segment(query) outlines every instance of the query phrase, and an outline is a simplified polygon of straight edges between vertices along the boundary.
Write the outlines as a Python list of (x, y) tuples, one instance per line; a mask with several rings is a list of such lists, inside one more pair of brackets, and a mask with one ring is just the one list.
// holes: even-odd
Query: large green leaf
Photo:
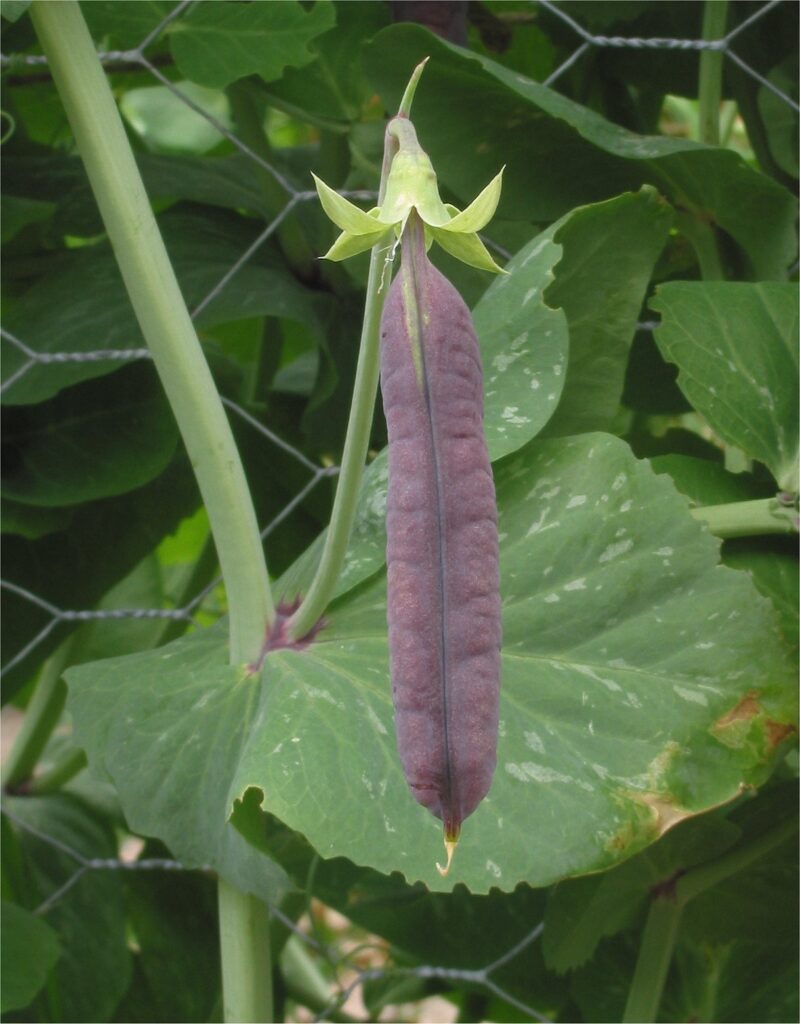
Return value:
[[(35, 831), (31, 832), (12, 823), (23, 853), (27, 877), (24, 891), (16, 896), (34, 911), (52, 897), (54, 903), (41, 917), (58, 934), (64, 952), (57, 963), (47, 992), (54, 997), (58, 1021), (107, 1022), (128, 986), (131, 957), (127, 946), (122, 876), (118, 870), (81, 872), (81, 861), (65, 850), (65, 846), (83, 859), (109, 859), (117, 856), (116, 839), (111, 824), (98, 818), (83, 802), (73, 796), (59, 794), (45, 797), (8, 797), (5, 805), (16, 820)], [(62, 888), (80, 871), (82, 876), (62, 892)], [(36, 1015), (27, 1019), (53, 1019)]]
[(466, 201), (503, 165), (507, 164), (500, 215), (539, 222), (554, 220), (571, 208), (649, 183), (666, 193), (674, 203), (723, 228), (745, 250), (759, 277), (780, 278), (794, 257), (796, 202), (789, 191), (750, 167), (736, 153), (673, 137), (636, 135), (562, 95), (486, 57), (469, 53), (416, 26), (398, 24), (381, 31), (365, 49), (366, 70), (389, 110), (396, 109), (411, 67), (427, 56), (431, 58), (415, 98), (414, 119), (421, 142), (426, 147), (442, 180)]
[(593, 435), (533, 444), (497, 467), (504, 634), (499, 763), (492, 791), (465, 827), (453, 872), (446, 882), (436, 872), (440, 827), (408, 794), (394, 745), (385, 622), (385, 578), (377, 574), (333, 604), (319, 640), (303, 652), (277, 650), (268, 656), (261, 677), (228, 665), (224, 630), (214, 629), (154, 652), (72, 669), (67, 674), (76, 736), (94, 765), (112, 777), (133, 827), (165, 839), (183, 858), (218, 857), (220, 826), (239, 800), (239, 821), (252, 837), (257, 805), (304, 834), (324, 857), (343, 856), (385, 872), (396, 870), (439, 891), (462, 881), (475, 892), (513, 888), (520, 880), (543, 886), (558, 878), (610, 866), (646, 846), (676, 822), (732, 798), (743, 784), (761, 779), (793, 713), (792, 674), (777, 643), (774, 613), (745, 576), (717, 565), (718, 544), (688, 515), (687, 502), (615, 438)]
[(552, 238), (563, 247), (564, 255), (555, 270), (555, 281), (548, 287), (545, 298), (550, 305), (562, 307), (568, 318), (570, 353), (563, 395), (553, 418), (546, 426), (547, 435), (565, 435), (609, 428), (622, 395), (628, 357), (643, 299), (655, 264), (667, 238), (672, 218), (670, 208), (653, 189), (646, 187), (640, 191), (573, 211), (550, 228)]
[(200, 84), (214, 88), (221, 88), (250, 74), (258, 74), (267, 81), (279, 78), (286, 66), (302, 67), (314, 59), (308, 47), (308, 42), (334, 25), (334, 6), (327, 0), (320, 0), (308, 11), (297, 0), (272, 0), (269, 4), (243, 5), (207, 0), (198, 5), (172, 25), (171, 50), (179, 69), (188, 78)]
[[(103, 244), (73, 251), (63, 257), (58, 274), (38, 280), (14, 306), (4, 326), (37, 353), (64, 352), (86, 353), (94, 350), (138, 348), (144, 343), (110, 247)], [(168, 211), (159, 221), (186, 303), (192, 310), (210, 294), (257, 237), (254, 225), (226, 213), (179, 208)], [(302, 286), (264, 249), (248, 261), (197, 318), (199, 328), (263, 314), (291, 318), (316, 328), (318, 304), (314, 293)], [(8, 405), (42, 402), (69, 384), (107, 374), (118, 367), (117, 360), (93, 360), (35, 364), (3, 393)], [(12, 345), (4, 347), (3, 374), (6, 381), (27, 362), (27, 357)]]
[(2, 481), (5, 497), (35, 506), (64, 507), (128, 492), (144, 485), (164, 471), (174, 454), (178, 434), (174, 419), (152, 365), (141, 365), (124, 369), (101, 381), (88, 381), (60, 393), (54, 400), (31, 407), (15, 407), (4, 422), (4, 442), (14, 454), (5, 460)]
[(61, 947), (56, 933), (48, 924), (13, 902), (2, 900), (2, 973), (3, 981), (0, 1005), (3, 1013), (26, 1007), (33, 999), (44, 985), (51, 970), (61, 954)]
[(694, 407), (703, 414), (722, 439), (743, 449), (749, 456), (767, 464), (781, 487), (791, 491), (797, 490), (798, 452), (798, 309), (796, 287), (789, 283), (671, 282), (660, 286), (651, 305), (663, 318), (654, 336), (665, 358), (679, 366), (678, 383)]
[[(260, 703), (259, 688), (242, 668), (228, 666), (224, 628), (218, 627), (198, 633), (189, 645), (177, 641), (189, 659), (175, 658), (175, 644), (130, 657), (130, 662), (145, 656), (157, 667), (149, 680), (138, 680), (151, 694), (144, 702), (161, 706), (168, 713), (151, 736), (148, 758), (137, 766), (136, 779), (120, 777), (120, 768), (137, 743), (129, 743), (138, 724), (143, 724), (142, 694), (127, 686), (118, 690), (116, 708), (97, 706), (88, 734), (86, 719), (75, 723), (75, 743), (102, 753), (91, 765), (96, 774), (111, 780), (119, 791), (129, 825), (136, 832), (163, 840), (180, 860), (189, 867), (210, 865), (234, 884), (270, 902), (277, 902), (287, 889), (286, 875), (275, 863), (251, 846), (232, 826), (224, 824), (236, 794), (230, 791), (230, 762), (237, 759)], [(149, 794), (144, 802), (125, 798), (131, 790)], [(199, 712), (210, 730), (201, 733), (196, 716)], [(95, 664), (110, 667), (118, 658)], [(83, 675), (83, 667), (68, 672)]]

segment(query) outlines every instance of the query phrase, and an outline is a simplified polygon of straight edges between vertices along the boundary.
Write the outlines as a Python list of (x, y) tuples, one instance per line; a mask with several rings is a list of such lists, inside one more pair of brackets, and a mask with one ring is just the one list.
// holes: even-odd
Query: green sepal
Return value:
[(501, 170), (472, 202), (467, 208), (453, 216), (446, 227), (449, 232), (462, 232), (467, 233), (481, 231), (494, 215), (500, 198), (504, 166)]
[(464, 233), (452, 232), (445, 228), (428, 227), (430, 232), (437, 243), (444, 249), (458, 260), (478, 269), (501, 274), (507, 274), (493, 259), (483, 243), (475, 233)]
[(344, 198), (328, 186), (312, 172), (317, 191), (324, 210), (327, 215), (343, 232), (354, 235), (374, 234), (376, 229), (376, 217), (372, 216)]
[(336, 240), (328, 251), (322, 258), (334, 261), (340, 261), (369, 250), (376, 244), (385, 239), (389, 239), (393, 233), (391, 228), (384, 227), (369, 234), (352, 234), (344, 231)]

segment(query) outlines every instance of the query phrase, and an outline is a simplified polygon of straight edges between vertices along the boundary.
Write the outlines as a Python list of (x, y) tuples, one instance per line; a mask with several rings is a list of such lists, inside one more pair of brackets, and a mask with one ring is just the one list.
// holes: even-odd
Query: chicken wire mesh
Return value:
[[(300, 189), (272, 163), (253, 150), (235, 132), (173, 83), (148, 54), (167, 28), (193, 5), (194, 0), (181, 0), (133, 49), (101, 51), (98, 56), (109, 73), (137, 69), (146, 71), (284, 189), (287, 195), (285, 204), (190, 311), (195, 321), (301, 205), (317, 201), (316, 191)], [(786, 0), (769, 0), (719, 39), (643, 38), (595, 34), (550, 0), (532, 0), (573, 32), (576, 49), (545, 78), (544, 85), (553, 86), (591, 50), (614, 49), (692, 51), (713, 51), (721, 54), (793, 110), (800, 110), (796, 100), (746, 62), (736, 51), (736, 45), (753, 26)], [(547, 1022), (547, 1018), (500, 986), (492, 976), (539, 940), (544, 925), (540, 922), (498, 958), (477, 969), (444, 968), (436, 965), (400, 966), (393, 964), (352, 970), (348, 956), (323, 949), (339, 980), (332, 986), (329, 1004), (318, 1010), (314, 1020), (324, 1020), (340, 1009), (354, 991), (369, 981), (391, 976), (439, 980), (446, 983), (469, 983), (502, 1000), (536, 1020)], [(43, 628), (5, 663), (0, 674), (6, 674), (35, 651), (59, 624), (111, 620), (163, 620), (196, 624), (202, 603), (223, 580), (219, 576), (204, 585), (179, 607), (67, 608), (56, 605), (10, 579), (2, 577), (0, 587), (50, 616)], [(34, 912), (46, 916), (81, 879), (94, 872), (189, 871), (177, 860), (166, 858), (87, 857), (59, 839), (42, 832), (4, 806), (3, 813), (11, 823), (69, 857), (74, 862), (75, 872), (51, 891)], [(146, 347), (101, 348), (90, 351), (37, 350), (10, 330), (0, 327), (4, 349), (14, 349), (22, 358), (20, 364), (2, 381), (0, 397), (35, 367), (56, 364), (106, 362), (123, 364), (152, 358)], [(239, 403), (223, 396), (224, 406), (268, 444), (284, 451), (308, 474), (308, 480), (279, 511), (262, 526), (261, 535), (264, 540), (325, 480), (337, 476), (338, 467), (316, 463), (261, 422)], [(0, 67), (7, 70), (40, 68), (46, 73), (47, 58), (37, 54), (0, 54)], [(273, 906), (269, 910), (308, 947), (320, 953), (322, 942)], [(371, 199), (373, 193), (343, 192), (352, 199)], [(486, 242), (507, 258), (510, 254), (486, 237)], [(639, 329), (650, 330), (658, 324), (648, 321), (638, 324)], [(341, 972), (348, 965), (351, 969), (346, 979)]]

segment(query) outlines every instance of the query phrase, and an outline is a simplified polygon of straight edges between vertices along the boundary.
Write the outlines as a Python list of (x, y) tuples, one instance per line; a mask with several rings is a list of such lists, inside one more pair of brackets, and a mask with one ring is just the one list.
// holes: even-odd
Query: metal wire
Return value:
[[(297, 189), (289, 179), (237, 137), (235, 133), (190, 98), (161, 72), (146, 53), (170, 24), (183, 15), (193, 0), (181, 0), (134, 49), (102, 51), (99, 56), (106, 69), (141, 67), (228, 140), (236, 148), (283, 187), (288, 196), (286, 204), (194, 308), (191, 316), (196, 319), (225, 289), (238, 272), (302, 203), (316, 200), (316, 192)], [(740, 35), (786, 0), (771, 0), (718, 40), (608, 36), (593, 34), (551, 0), (537, 0), (540, 7), (569, 27), (577, 36), (577, 48), (543, 82), (550, 87), (593, 48), (719, 52), (794, 110), (800, 110), (798, 103), (741, 58), (732, 47)], [(538, 923), (528, 934), (497, 959), (479, 969), (461, 969), (427, 965), (360, 970), (348, 985), (339, 985), (317, 1020), (323, 1020), (345, 1003), (350, 994), (370, 980), (401, 976), (474, 984), (531, 1017), (546, 1024), (548, 1019), (497, 984), (491, 976), (518, 956), (542, 935), (543, 923)], [(206, 597), (223, 581), (219, 577), (200, 590), (181, 608), (63, 609), (10, 580), (0, 580), (0, 586), (50, 615), (48, 622), (2, 669), (5, 674), (40, 646), (59, 623), (131, 619), (158, 619), (193, 622)], [(97, 871), (188, 871), (178, 860), (153, 858), (131, 861), (114, 858), (88, 858), (63, 842), (39, 830), (3, 807), (2, 813), (18, 828), (26, 831), (73, 859), (77, 870), (44, 900), (35, 912), (45, 916), (85, 875)], [(0, 338), (26, 358), (0, 386), (1, 395), (38, 365), (107, 361), (120, 363), (152, 358), (147, 348), (99, 349), (86, 352), (54, 351), (40, 353), (7, 329), (0, 329)], [(321, 466), (276, 434), (235, 401), (223, 397), (224, 405), (269, 443), (292, 456), (311, 474), (308, 481), (275, 517), (261, 528), (262, 539), (268, 537), (323, 479), (337, 474), (338, 466)], [(47, 68), (47, 59), (39, 55), (4, 55), (0, 55), (0, 68)], [(269, 911), (307, 945), (321, 952), (329, 952), (274, 905)], [(374, 200), (374, 192), (347, 193), (356, 199)], [(658, 322), (646, 321), (637, 325), (640, 330), (652, 330)], [(504, 256), (510, 254), (487, 238), (487, 243)]]

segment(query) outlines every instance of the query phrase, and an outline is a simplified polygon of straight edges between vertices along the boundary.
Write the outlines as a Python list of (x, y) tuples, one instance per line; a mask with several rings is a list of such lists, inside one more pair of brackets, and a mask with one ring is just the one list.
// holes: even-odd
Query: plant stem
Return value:
[(798, 819), (796, 815), (779, 823), (766, 833), (729, 851), (710, 861), (691, 868), (677, 880), (672, 891), (653, 898), (641, 942), (639, 955), (623, 1017), (623, 1024), (647, 1024), (656, 1020), (658, 1009), (672, 954), (683, 909), (691, 899), (748, 866), (791, 837), (798, 830)]
[(797, 534), (796, 513), (792, 508), (782, 505), (774, 498), (767, 498), (703, 507), (692, 509), (692, 515), (697, 519), (706, 523), (710, 532), (723, 539), (754, 535)]
[(272, 1021), (272, 969), (269, 932), (270, 923), (267, 908), (260, 900), (235, 888), (220, 877), (218, 884), (219, 925), (222, 950), (222, 984), (225, 1021), (246, 1024)]
[[(354, 519), (361, 477), (366, 457), (379, 377), (379, 340), (380, 320), (388, 287), (382, 280), (388, 274), (383, 250), (375, 245), (371, 253), (363, 324), (350, 413), (337, 488), (328, 531), (321, 558), (308, 592), (299, 608), (289, 621), (287, 628), (292, 637), (301, 638), (311, 630), (325, 610), (333, 594), (345, 556)], [(390, 166), (398, 147), (396, 138), (387, 131), (379, 192), (378, 205), (383, 202)], [(403, 95), (399, 113), (408, 116), (418, 82), (426, 61), (422, 61), (415, 69)]]
[[(76, 0), (34, 0), (30, 14), (68, 117), (139, 324), (149, 346), (193, 466), (208, 514), (227, 589), (230, 617), (230, 658), (234, 664), (252, 663), (259, 655), (265, 633), (275, 614), (256, 517), (232, 432), (171, 266), (108, 83)], [(222, 960), (227, 1020), (245, 1022), (269, 1021), (273, 1018), (268, 911), (265, 905), (219, 880)]]
[(209, 516), (228, 592), (232, 659), (240, 664), (257, 658), (267, 624), (274, 614), (257, 522), (233, 436), (170, 263), (110, 89), (76, 0), (33, 0), (31, 16), (66, 111), (142, 332), (149, 346), (190, 457)]
[[(700, 141), (713, 146), (720, 145), (720, 108), (722, 91), (723, 55), (722, 50), (703, 50), (700, 55), (698, 96), (699, 104), (699, 131)], [(707, 41), (719, 40), (724, 36), (727, 17), (727, 0), (705, 0), (702, 30), (702, 38)]]
[(2, 770), (2, 788), (12, 789), (29, 779), (37, 762), (61, 715), (66, 700), (66, 687), (61, 677), (68, 662), (72, 641), (69, 637), (43, 664), (35, 689), (27, 707), (23, 721), (10, 753)]
[(712, 860), (689, 869), (676, 883), (675, 891), (677, 900), (683, 905), (704, 891), (745, 868), (790, 838), (798, 829), (798, 819), (796, 815), (780, 822), (761, 836), (732, 849)]
[(651, 904), (641, 941), (640, 950), (623, 1017), (623, 1024), (647, 1024), (656, 1020), (656, 1016), (671, 959), (683, 907), (674, 898), (655, 898)]
[(84, 751), (79, 748), (72, 748), (62, 759), (58, 761), (48, 770), (32, 778), (26, 788), (26, 792), (31, 795), (39, 795), (56, 792), (86, 767), (87, 759)]

